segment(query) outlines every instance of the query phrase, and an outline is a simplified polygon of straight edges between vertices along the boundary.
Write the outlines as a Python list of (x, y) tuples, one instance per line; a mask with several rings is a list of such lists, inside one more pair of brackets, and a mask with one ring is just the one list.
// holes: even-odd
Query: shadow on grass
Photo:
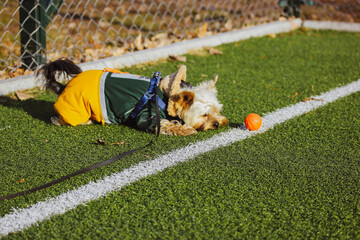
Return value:
[(0, 104), (6, 107), (12, 108), (23, 109), (23, 111), (35, 118), (47, 123), (51, 123), (50, 118), (56, 114), (53, 108), (53, 102), (50, 102), (42, 100), (30, 99), (22, 101), (13, 99), (7, 96), (0, 96)]
[(232, 128), (240, 128), (242, 130), (246, 130), (247, 129), (245, 125), (243, 124), (245, 123), (231, 123), (228, 125)]

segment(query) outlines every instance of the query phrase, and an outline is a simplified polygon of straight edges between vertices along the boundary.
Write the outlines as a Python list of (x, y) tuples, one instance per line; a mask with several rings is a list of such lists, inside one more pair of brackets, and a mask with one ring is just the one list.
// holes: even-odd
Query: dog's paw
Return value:
[(188, 125), (181, 125), (181, 127), (178, 132), (178, 135), (181, 136), (187, 136), (192, 135), (197, 133), (197, 130), (192, 127)]
[(89, 125), (94, 123), (90, 118), (89, 120), (83, 123), (79, 124), (80, 125)]
[(61, 126), (61, 123), (59, 117), (54, 116), (50, 118), (52, 119), (51, 120), (52, 124), (59, 126)]
[(187, 136), (192, 135), (197, 133), (196, 129), (188, 125), (182, 125), (180, 122), (176, 121), (171, 121), (164, 119), (161, 122), (160, 134), (179, 136)]

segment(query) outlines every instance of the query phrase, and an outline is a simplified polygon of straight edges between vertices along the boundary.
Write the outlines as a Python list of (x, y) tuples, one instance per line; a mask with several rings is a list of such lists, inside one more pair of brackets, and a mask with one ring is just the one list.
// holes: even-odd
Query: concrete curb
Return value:
[[(260, 25), (239, 30), (218, 34), (211, 36), (184, 41), (158, 48), (150, 49), (131, 53), (117, 57), (112, 57), (91, 62), (85, 63), (80, 65), (83, 70), (96, 69), (102, 69), (105, 67), (122, 68), (128, 66), (144, 63), (162, 58), (168, 57), (171, 55), (180, 55), (185, 54), (190, 50), (201, 49), (205, 47), (214, 47), (222, 44), (229, 43), (250, 38), (264, 36), (273, 33), (277, 33), (290, 31), (294, 29), (296, 25), (292, 25), (289, 21), (279, 21), (276, 22)], [(302, 20), (298, 19), (292, 22), (298, 26), (300, 26)]]
[[(78, 65), (84, 70), (95, 69), (102, 69), (106, 67), (115, 68), (122, 68), (128, 66), (144, 63), (160, 59), (161, 58), (166, 58), (171, 55), (180, 55), (185, 54), (190, 50), (201, 49), (205, 47), (214, 47), (225, 43), (229, 43), (246, 39), (253, 37), (259, 37), (274, 33), (287, 32), (293, 30), (296, 26), (300, 26), (302, 22), (299, 18), (292, 21), (280, 21), (269, 23), (234, 31), (222, 33), (207, 37), (189, 40), (169, 45), (162, 47), (135, 52), (116, 57), (112, 57), (99, 60)], [(20, 90), (33, 88), (41, 85), (41, 82), (37, 81), (34, 75), (27, 76), (23, 76), (0, 81), (0, 96), (3, 95)]]
[(303, 22), (303, 27), (314, 29), (329, 30), (343, 31), (356, 32), (360, 32), (360, 23), (353, 23), (341, 22), (321, 21), (316, 21), (306, 20), (304, 21)]
[[(161, 58), (166, 58), (171, 55), (181, 55), (186, 53), (190, 50), (200, 49), (206, 47), (214, 47), (222, 44), (234, 42), (247, 39), (253, 37), (260, 37), (270, 34), (274, 34), (282, 32), (287, 32), (292, 30), (299, 26), (314, 29), (325, 29), (341, 31), (360, 32), (360, 23), (333, 22), (327, 21), (316, 21), (296, 19), (291, 21), (280, 21), (269, 23), (234, 31), (219, 34), (207, 37), (189, 40), (169, 45), (162, 47), (135, 52), (116, 57), (112, 57), (99, 60), (78, 65), (84, 70), (95, 69), (102, 69), (106, 67), (115, 68), (121, 68), (129, 66), (157, 60)], [(20, 90), (33, 88), (41, 85), (41, 83), (35, 79), (34, 75), (29, 75), (3, 80), (0, 81), (0, 96), (3, 95)]]

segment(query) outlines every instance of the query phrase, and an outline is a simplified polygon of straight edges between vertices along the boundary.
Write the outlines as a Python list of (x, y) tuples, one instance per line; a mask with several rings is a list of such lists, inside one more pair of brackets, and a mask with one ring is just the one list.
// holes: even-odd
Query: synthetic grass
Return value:
[[(353, 208), (353, 215), (349, 214), (349, 208), (345, 203), (347, 198), (351, 208), (358, 199), (358, 189), (359, 133), (358, 109), (359, 95), (355, 94), (341, 101), (339, 110), (347, 111), (345, 120), (340, 118), (342, 112), (334, 111), (318, 115), (333, 121), (322, 126), (323, 122), (308, 120), (299, 125), (298, 120), (318, 114), (309, 114), (286, 124), (288, 128), (281, 126), (268, 133), (222, 149), (143, 180), (112, 195), (41, 224), (39, 229), (34, 227), (17, 236), (31, 238), (35, 236), (65, 238), (86, 236), (90, 237), (111, 238), (112, 234), (121, 237), (182, 237), (189, 238), (218, 236), (218, 238), (249, 236), (301, 236), (316, 237), (317, 232), (341, 236), (358, 234), (359, 216), (358, 208)], [(239, 126), (249, 112), (266, 113), (358, 79), (360, 66), (359, 35), (350, 33), (321, 32), (299, 30), (293, 33), (279, 35), (275, 38), (264, 37), (221, 46), (224, 55), (210, 56), (187, 55), (188, 82), (199, 83), (205, 73), (210, 78), (218, 74), (219, 99), (224, 105), (224, 113), (229, 119), (232, 127)], [(51, 94), (40, 92), (36, 99), (20, 102), (1, 96), (0, 103), (1, 154), (0, 194), (4, 195), (34, 187), (123, 152), (146, 144), (153, 136), (126, 127), (109, 125), (103, 126), (58, 127), (50, 124), (49, 119), (53, 114), (52, 103), (57, 98)], [(153, 147), (137, 153), (119, 162), (78, 177), (43, 191), (1, 203), (0, 208), (1, 215), (11, 212), (11, 208), (23, 207), (94, 180), (170, 150), (213, 135), (230, 127), (215, 131), (204, 132), (190, 137), (175, 137), (161, 136), (158, 143)], [(131, 72), (147, 75), (159, 70), (166, 74), (176, 71), (177, 62), (166, 62), (138, 68), (127, 69)], [(109, 143), (124, 141), (123, 145), (96, 145), (96, 139), (102, 139)], [(323, 202), (341, 200), (338, 210)], [(349, 182), (343, 181), (337, 186), (335, 176), (345, 175)], [(351, 167), (336, 162), (350, 162), (346, 156), (348, 152), (352, 158)], [(322, 136), (319, 142), (313, 136), (318, 134)], [(352, 189), (351, 195), (341, 188)], [(339, 215), (341, 209), (346, 210), (344, 215)], [(343, 225), (336, 228), (336, 220)], [(300, 228), (303, 223), (306, 227), (304, 231)], [(347, 134), (337, 129), (345, 129)], [(326, 173), (333, 174), (328, 179)], [(336, 107), (340, 102), (330, 105)], [(354, 221), (347, 220), (350, 215)], [(305, 200), (300, 202), (302, 194)], [(329, 193), (336, 193), (332, 198)], [(303, 209), (303, 214), (296, 209)]]
[(97, 201), (93, 201), (86, 205), (33, 227), (19, 234), (10, 236), (16, 239), (31, 238), (42, 238), (72, 239), (85, 238), (111, 239), (116, 237), (120, 239), (229, 239), (235, 238), (254, 239), (295, 239), (316, 238), (357, 239), (360, 235), (360, 195), (360, 169), (359, 162), (360, 112), (353, 109), (360, 109), (360, 92), (351, 96), (280, 125), (263, 134), (204, 155), (158, 174), (147, 178)]

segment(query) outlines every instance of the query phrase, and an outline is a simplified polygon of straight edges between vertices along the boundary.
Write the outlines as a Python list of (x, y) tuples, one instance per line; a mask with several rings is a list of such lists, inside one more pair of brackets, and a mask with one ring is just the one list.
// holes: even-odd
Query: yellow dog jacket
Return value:
[[(100, 70), (89, 70), (81, 73), (69, 81), (63, 92), (59, 95), (58, 99), (54, 105), (55, 110), (60, 116), (60, 122), (74, 126), (84, 123), (91, 119), (102, 124), (107, 123), (122, 124), (127, 123), (129, 116), (146, 91), (148, 90), (150, 82), (150, 78), (121, 72), (108, 72)], [(132, 125), (144, 131), (154, 132), (156, 124), (155, 115), (155, 103), (149, 101), (136, 117)], [(166, 112), (160, 109), (160, 118), (166, 118)], [(163, 93), (158, 89), (158, 96), (165, 101)]]

